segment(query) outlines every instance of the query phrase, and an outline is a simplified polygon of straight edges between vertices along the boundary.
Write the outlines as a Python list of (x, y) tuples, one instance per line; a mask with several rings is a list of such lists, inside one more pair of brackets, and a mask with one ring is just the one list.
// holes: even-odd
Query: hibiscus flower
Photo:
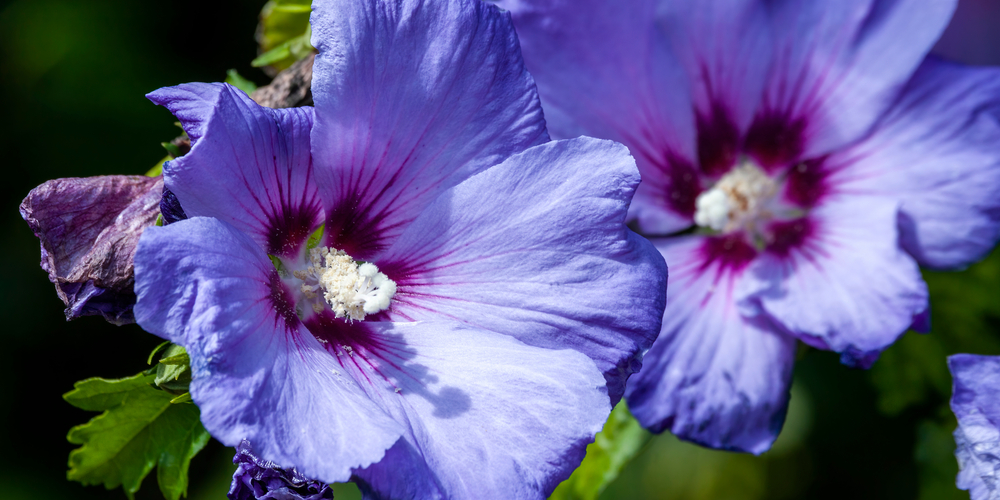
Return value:
[(797, 341), (841, 353), (845, 364), (867, 367), (908, 328), (929, 328), (927, 292), (918, 267), (957, 269), (983, 257), (1000, 236), (1000, 130), (995, 116), (1000, 72), (993, 68), (971, 68), (926, 56), (950, 18), (955, 0), (889, 0), (638, 0), (624, 4), (603, 1), (505, 0), (499, 4), (512, 12), (528, 66), (537, 81), (551, 132), (556, 139), (585, 134), (624, 142), (635, 156), (643, 179), (630, 214), (642, 234), (649, 236), (672, 268), (662, 334), (647, 356), (643, 371), (630, 381), (626, 401), (643, 426), (712, 447), (760, 453), (768, 449), (782, 427), (787, 406)]
[(165, 186), (188, 218), (143, 232), (135, 259), (136, 321), (145, 329), (188, 348), (192, 370), (191, 393), (207, 430), (231, 447), (247, 439), (258, 454), (279, 466), (326, 483), (354, 478), (369, 495), (388, 498), (544, 498), (577, 466), (659, 330), (665, 298), (666, 266), (655, 248), (623, 225), (639, 174), (624, 145), (591, 138), (549, 142), (533, 81), (524, 68), (510, 18), (492, 5), (473, 0), (382, 0), (362, 2), (330, 0), (313, 3), (312, 42), (317, 49), (312, 86), (315, 107), (275, 110), (259, 106), (235, 88), (220, 84), (190, 84), (154, 91), (149, 98), (174, 112), (193, 142), (190, 153), (164, 165)]

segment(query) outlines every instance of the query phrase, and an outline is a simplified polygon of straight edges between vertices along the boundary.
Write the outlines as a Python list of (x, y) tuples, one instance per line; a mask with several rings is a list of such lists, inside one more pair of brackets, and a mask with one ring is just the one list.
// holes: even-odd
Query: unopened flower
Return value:
[(557, 138), (584, 134), (621, 141), (635, 154), (643, 180), (630, 211), (641, 232), (651, 238), (672, 268), (662, 334), (645, 359), (643, 371), (629, 382), (628, 402), (634, 415), (648, 428), (714, 447), (759, 453), (768, 449), (783, 425), (797, 341), (842, 353), (843, 362), (865, 368), (909, 327), (928, 329), (927, 293), (917, 265), (957, 269), (982, 257), (996, 243), (1000, 229), (1000, 133), (995, 112), (1000, 92), (1000, 73), (994, 68), (969, 68), (925, 56), (947, 23), (954, 0), (745, 0), (639, 0), (632, 2), (541, 0), (503, 0), (499, 4), (512, 12), (529, 68), (536, 78), (552, 135)]
[(948, 357), (948, 362), (953, 378), (953, 391), (951, 407), (958, 421), (958, 427), (954, 432), (956, 444), (956, 454), (960, 468), (957, 480), (958, 488), (970, 491), (972, 500), (1000, 500), (1000, 357), (959, 354)]
[(192, 84), (158, 90), (149, 98), (169, 108), (182, 122), (193, 142), (191, 153), (164, 166), (165, 183), (189, 218), (144, 232), (136, 258), (139, 325), (188, 348), (193, 375), (190, 391), (208, 431), (232, 446), (246, 437), (263, 457), (327, 483), (355, 479), (363, 490), (380, 498), (544, 498), (574, 469), (658, 332), (665, 298), (665, 264), (655, 248), (623, 225), (639, 173), (623, 146), (596, 138), (549, 142), (533, 81), (524, 68), (509, 17), (490, 4), (473, 0), (320, 1), (313, 5), (313, 43), (318, 49), (311, 88), (316, 108), (267, 109), (226, 85)]

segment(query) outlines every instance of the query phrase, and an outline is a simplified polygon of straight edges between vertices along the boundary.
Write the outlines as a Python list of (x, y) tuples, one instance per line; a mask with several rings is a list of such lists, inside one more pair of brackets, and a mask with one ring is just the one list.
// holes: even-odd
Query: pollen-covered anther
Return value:
[(728, 232), (742, 228), (752, 229), (755, 224), (770, 215), (768, 208), (777, 190), (777, 183), (756, 165), (752, 161), (744, 160), (741, 164), (724, 175), (715, 185), (698, 196), (695, 203), (697, 209), (693, 219), (697, 225), (710, 228), (717, 231)]
[[(345, 317), (351, 320), (363, 320), (366, 315), (376, 313), (388, 309), (397, 288), (396, 283), (378, 270), (377, 266), (368, 262), (359, 264), (343, 251), (321, 247), (310, 250), (310, 265), (303, 271), (296, 271), (293, 275), (303, 281), (301, 291), (309, 299), (321, 297), (334, 313), (337, 318)], [(322, 310), (322, 303), (313, 303), (314, 310)]]

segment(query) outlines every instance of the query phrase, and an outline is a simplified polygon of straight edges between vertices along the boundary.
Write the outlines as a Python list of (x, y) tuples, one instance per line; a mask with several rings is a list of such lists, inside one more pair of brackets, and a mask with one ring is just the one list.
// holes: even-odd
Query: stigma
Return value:
[(397, 284), (371, 263), (358, 263), (343, 251), (324, 247), (310, 249), (308, 268), (296, 271), (292, 274), (302, 281), (301, 289), (307, 299), (317, 299), (313, 304), (314, 312), (320, 312), (328, 305), (337, 318), (346, 318), (350, 320), (363, 320), (367, 314), (374, 314), (388, 309), (397, 289)]
[(711, 188), (701, 193), (696, 199), (694, 220), (697, 225), (725, 233), (744, 229), (755, 233), (760, 223), (772, 217), (770, 206), (777, 190), (777, 183), (752, 161), (745, 159), (736, 167), (727, 173)]

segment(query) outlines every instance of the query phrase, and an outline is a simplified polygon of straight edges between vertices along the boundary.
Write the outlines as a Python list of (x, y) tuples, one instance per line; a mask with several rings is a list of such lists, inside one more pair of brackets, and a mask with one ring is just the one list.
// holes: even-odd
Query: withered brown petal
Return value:
[(100, 315), (113, 324), (120, 325), (134, 322), (132, 309), (135, 303), (133, 261), (138, 239), (145, 228), (154, 225), (160, 212), (159, 205), (163, 188), (162, 177), (112, 175), (83, 178), (67, 178), (51, 180), (33, 189), (20, 205), (20, 214), (41, 242), (41, 267), (47, 272), (66, 308), (67, 321), (82, 316)]

